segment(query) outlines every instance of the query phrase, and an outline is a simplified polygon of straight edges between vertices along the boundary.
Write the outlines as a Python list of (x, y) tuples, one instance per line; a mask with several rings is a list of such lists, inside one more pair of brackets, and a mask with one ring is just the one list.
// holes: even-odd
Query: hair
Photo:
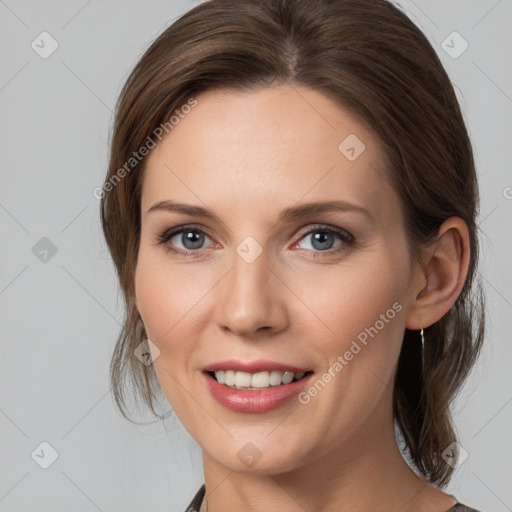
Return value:
[[(471, 143), (451, 81), (426, 36), (398, 7), (384, 0), (210, 0), (184, 13), (150, 45), (131, 72), (118, 99), (111, 140), (110, 160), (100, 206), (103, 232), (114, 263), (126, 306), (126, 314), (111, 360), (110, 377), (116, 405), (127, 420), (125, 396), (140, 398), (158, 418), (154, 407), (155, 393), (161, 391), (152, 365), (143, 365), (133, 352), (146, 338), (144, 326), (133, 300), (135, 271), (140, 237), (140, 208), (143, 172), (146, 160), (132, 158), (163, 125), (195, 95), (210, 89), (249, 91), (281, 84), (313, 88), (352, 113), (373, 132), (386, 152), (388, 177), (400, 197), (406, 223), (406, 234), (411, 260), (418, 260), (422, 246), (435, 242), (441, 223), (454, 215), (466, 221), (470, 236), (470, 262), (464, 285), (452, 308), (438, 321), (424, 330), (423, 357), (417, 331), (405, 330), (394, 384), (393, 403), (394, 422), (405, 443), (404, 453), (427, 481), (442, 487), (448, 483), (454, 468), (443, 460), (442, 453), (456, 439), (450, 407), (478, 356), (484, 337), (484, 300), (481, 282), (477, 277), (478, 244), (476, 219), (479, 204), (477, 179)], [(134, 393), (127, 395), (126, 385), (133, 386)], [(128, 161), (132, 167), (122, 174)]]

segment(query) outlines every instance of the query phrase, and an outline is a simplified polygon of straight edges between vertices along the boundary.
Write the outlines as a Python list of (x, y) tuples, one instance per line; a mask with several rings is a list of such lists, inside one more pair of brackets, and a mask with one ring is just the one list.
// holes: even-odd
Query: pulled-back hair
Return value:
[(417, 331), (405, 331), (394, 387), (393, 405), (395, 421), (405, 443), (406, 455), (427, 480), (440, 486), (446, 485), (454, 468), (443, 460), (442, 453), (456, 438), (449, 407), (477, 358), (484, 336), (484, 309), (482, 288), (476, 276), (478, 246), (476, 218), (478, 211), (478, 187), (471, 143), (451, 81), (427, 38), (399, 8), (383, 0), (210, 0), (188, 11), (163, 32), (146, 51), (126, 81), (118, 101), (111, 142), (110, 163), (101, 196), (101, 224), (116, 269), (126, 306), (125, 318), (111, 361), (111, 383), (117, 405), (125, 417), (128, 384), (156, 416), (154, 401), (159, 388), (153, 366), (143, 365), (133, 352), (147, 336), (132, 298), (140, 234), (140, 205), (143, 172), (146, 160), (130, 160), (155, 132), (200, 92), (215, 88), (246, 91), (282, 84), (312, 88), (357, 116), (373, 132), (386, 152), (389, 179), (400, 197), (406, 221), (406, 235), (411, 259), (418, 261), (421, 246), (434, 241), (441, 223), (454, 215), (466, 221), (470, 237), (470, 260), (466, 281), (454, 305), (440, 320), (425, 329), (423, 354)]

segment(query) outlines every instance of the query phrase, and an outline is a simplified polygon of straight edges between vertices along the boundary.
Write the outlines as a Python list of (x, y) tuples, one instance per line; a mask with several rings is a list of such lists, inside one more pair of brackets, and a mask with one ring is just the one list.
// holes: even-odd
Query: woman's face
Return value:
[[(318, 92), (301, 87), (278, 86), (251, 93), (209, 91), (198, 96), (196, 105), (147, 157), (141, 205), (141, 236), (135, 280), (135, 298), (149, 338), (160, 351), (154, 365), (160, 384), (172, 408), (208, 458), (236, 472), (282, 473), (329, 456), (356, 454), (381, 440), (392, 426), (392, 398), (393, 380), (409, 307), (422, 287), (410, 264), (399, 197), (385, 178), (384, 155), (375, 137), (357, 119)], [(334, 208), (305, 207), (329, 202), (338, 205)], [(187, 212), (177, 203), (197, 210)]]

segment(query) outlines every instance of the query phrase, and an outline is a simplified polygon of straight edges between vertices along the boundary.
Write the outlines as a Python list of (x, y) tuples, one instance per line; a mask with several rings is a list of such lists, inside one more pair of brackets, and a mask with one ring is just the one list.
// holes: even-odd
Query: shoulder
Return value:
[[(199, 489), (194, 497), (184, 512), (199, 512), (200, 507), (204, 497), (205, 491), (205, 485), (203, 484)], [(467, 510), (471, 510), (473, 509), (469, 509)]]
[[(199, 489), (188, 506), (184, 512), (199, 512), (205, 493), (205, 485), (203, 484)], [(461, 503), (457, 503), (446, 512), (481, 512), (468, 506)]]
[(477, 510), (469, 507), (461, 503), (457, 503), (446, 512), (481, 512)]

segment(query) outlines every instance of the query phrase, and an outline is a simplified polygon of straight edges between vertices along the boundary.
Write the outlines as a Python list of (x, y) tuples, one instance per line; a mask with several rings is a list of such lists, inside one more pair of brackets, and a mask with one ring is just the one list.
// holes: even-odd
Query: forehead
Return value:
[(332, 200), (341, 199), (370, 207), (375, 215), (393, 214), (398, 197), (386, 180), (385, 155), (377, 138), (352, 114), (338, 106), (318, 91), (295, 86), (282, 85), (277, 87), (261, 89), (249, 93), (229, 90), (209, 90), (196, 97), (197, 105), (189, 111), (147, 157), (142, 196), (142, 208), (145, 212), (154, 202), (167, 199), (207, 204), (211, 208), (266, 210), (280, 209), (300, 201)]

